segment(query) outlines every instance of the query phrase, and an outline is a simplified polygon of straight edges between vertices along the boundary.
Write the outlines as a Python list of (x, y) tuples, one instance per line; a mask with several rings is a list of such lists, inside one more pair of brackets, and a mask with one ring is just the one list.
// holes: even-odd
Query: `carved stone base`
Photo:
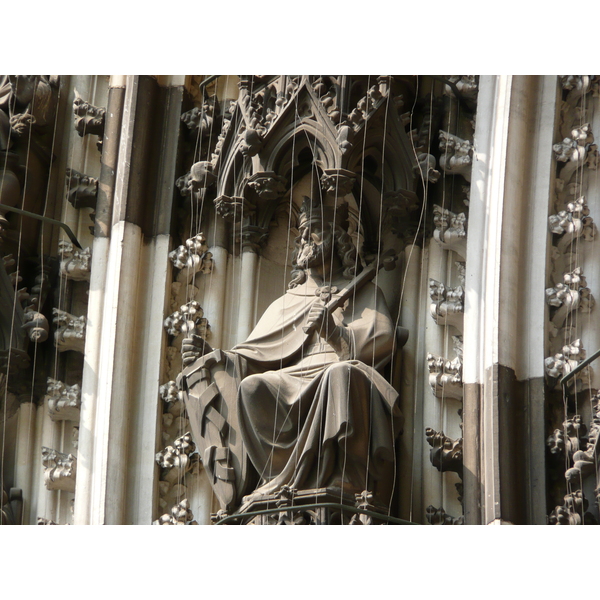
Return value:
[[(356, 517), (353, 523), (354, 512), (330, 504), (342, 504), (352, 509), (358, 507), (363, 509), (366, 505), (353, 495), (331, 488), (322, 488), (298, 491), (287, 488), (283, 488), (280, 492), (263, 496), (244, 505), (234, 517), (228, 519), (224, 524), (253, 525), (332, 525), (365, 524), (387, 524), (385, 517), (388, 513), (388, 507), (377, 503), (369, 503), (368, 510), (382, 514), (382, 519), (369, 516), (358, 524)], [(217, 523), (229, 516), (221, 511), (213, 516), (213, 521)], [(273, 512), (257, 515), (256, 512), (268, 510)], [(315, 504), (326, 504), (315, 508)]]

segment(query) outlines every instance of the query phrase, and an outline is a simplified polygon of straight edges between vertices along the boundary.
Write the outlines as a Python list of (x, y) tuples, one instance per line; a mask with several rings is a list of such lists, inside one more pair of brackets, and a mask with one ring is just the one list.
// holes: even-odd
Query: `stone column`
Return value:
[(547, 200), (552, 178), (551, 153), (543, 150), (552, 133), (556, 106), (556, 78), (492, 76), (480, 78), (471, 191), (466, 269), (464, 334), (464, 490), (466, 523), (490, 524), (540, 522), (539, 509), (530, 510), (534, 502), (544, 503), (538, 486), (529, 496), (532, 477), (544, 479), (543, 440), (543, 359), (544, 277), (547, 252)]

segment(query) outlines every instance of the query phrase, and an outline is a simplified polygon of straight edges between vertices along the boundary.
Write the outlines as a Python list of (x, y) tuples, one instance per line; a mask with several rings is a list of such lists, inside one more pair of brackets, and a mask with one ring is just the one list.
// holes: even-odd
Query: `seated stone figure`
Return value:
[[(343, 209), (324, 206), (305, 199), (301, 214), (293, 277), (288, 292), (269, 306), (247, 340), (227, 352), (212, 349), (197, 337), (184, 340), (184, 370), (177, 381), (186, 402), (193, 434), (223, 510), (232, 510), (287, 487), (297, 490), (336, 489), (351, 496), (368, 489), (380, 503), (390, 501), (395, 473), (395, 440), (403, 425), (396, 391), (378, 371), (390, 360), (396, 331), (381, 291), (369, 279), (356, 286), (356, 251), (349, 235), (339, 224), (347, 213)], [(336, 308), (330, 309), (340, 295), (348, 298)]]

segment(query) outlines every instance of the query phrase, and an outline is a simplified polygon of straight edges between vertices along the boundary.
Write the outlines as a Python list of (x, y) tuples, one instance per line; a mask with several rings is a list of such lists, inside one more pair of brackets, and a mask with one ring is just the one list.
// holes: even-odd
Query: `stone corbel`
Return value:
[(55, 332), (55, 344), (59, 352), (73, 350), (84, 353), (85, 344), (86, 316), (77, 317), (59, 309), (53, 307), (53, 323), (57, 328)]
[(44, 481), (45, 485), (48, 490), (60, 490), (75, 493), (77, 458), (71, 454), (65, 454), (46, 447), (42, 447), (42, 463), (44, 467)]
[(590, 211), (583, 195), (575, 201), (568, 203), (566, 211), (560, 211), (558, 214), (549, 216), (549, 229), (551, 233), (561, 236), (556, 246), (560, 253), (564, 253), (575, 239), (582, 237), (586, 241), (590, 241), (594, 239), (596, 235), (597, 229), (592, 217), (589, 216)]
[(91, 272), (91, 250), (89, 247), (82, 250), (76, 249), (71, 241), (61, 240), (58, 244), (58, 253), (60, 257), (60, 275), (66, 278), (77, 281), (89, 281)]
[(464, 516), (457, 517), (453, 517), (447, 514), (443, 508), (436, 508), (431, 505), (426, 508), (426, 517), (428, 522), (432, 525), (464, 525)]
[(431, 464), (441, 472), (456, 472), (462, 479), (463, 469), (463, 442), (462, 438), (457, 440), (449, 438), (442, 432), (438, 432), (428, 427), (425, 432), (427, 443), (431, 446), (430, 455)]
[(81, 173), (72, 168), (66, 168), (66, 174), (67, 196), (68, 201), (72, 204), (75, 209), (88, 208), (95, 209), (97, 201), (98, 183), (97, 179)]
[[(574, 369), (586, 357), (586, 353), (579, 338), (573, 342), (562, 347), (562, 351), (545, 359), (545, 371), (551, 387), (556, 387), (559, 380)], [(576, 390), (580, 391), (591, 388), (592, 368), (588, 366), (577, 374), (567, 382), (567, 390), (572, 393)]]
[(175, 281), (188, 284), (195, 274), (200, 272), (206, 274), (211, 272), (214, 264), (212, 257), (212, 253), (208, 252), (208, 247), (203, 233), (200, 233), (195, 236), (186, 240), (185, 245), (181, 245), (175, 250), (169, 253), (169, 257), (175, 268), (179, 270)]
[(467, 231), (467, 216), (463, 213), (456, 214), (448, 210), (443, 208), (438, 205), (433, 205), (433, 221), (435, 228), (433, 236), (437, 243), (444, 249), (455, 251), (461, 258), (466, 259)]
[(444, 131), (439, 131), (440, 166), (445, 173), (453, 175), (461, 175), (470, 183), (473, 153), (473, 145), (468, 140), (464, 140), (456, 136)]
[(430, 297), (432, 301), (430, 305), (430, 313), (435, 322), (439, 325), (452, 325), (462, 332), (464, 316), (464, 291), (462, 286), (451, 288), (433, 279), (429, 279), (429, 287)]
[(49, 415), (53, 421), (67, 420), (79, 422), (81, 401), (81, 387), (77, 384), (69, 386), (62, 382), (49, 377), (47, 380), (47, 392)]
[(462, 401), (463, 395), (462, 366), (462, 340), (461, 336), (453, 336), (454, 348), (457, 355), (454, 359), (450, 360), (428, 353), (427, 358), (429, 373), (429, 382), (435, 396), (439, 398), (454, 398)]
[(73, 112), (75, 116), (74, 126), (80, 137), (89, 134), (100, 136), (97, 142), (98, 151), (102, 151), (102, 140), (104, 132), (106, 109), (94, 106), (87, 102), (75, 91), (76, 96), (73, 102)]
[(196, 448), (190, 433), (188, 432), (174, 441), (173, 445), (168, 446), (163, 450), (156, 454), (156, 461), (162, 470), (161, 480), (173, 484), (181, 481), (186, 473), (190, 472), (194, 464), (198, 459), (198, 453), (193, 454)]
[(192, 511), (191, 511), (188, 499), (184, 499), (180, 502), (172, 507), (170, 514), (164, 514), (157, 520), (153, 521), (152, 525), (198, 525), (197, 521), (194, 518)]
[(589, 289), (581, 268), (578, 267), (572, 271), (563, 275), (563, 279), (564, 283), (559, 283), (554, 287), (545, 289), (547, 305), (557, 308), (551, 320), (551, 335), (555, 337), (569, 315), (577, 310), (584, 313), (589, 313), (595, 302), (594, 298)]
[(184, 335), (188, 337), (194, 334), (206, 339), (210, 338), (210, 326), (207, 319), (203, 317), (203, 310), (200, 304), (195, 300), (187, 303), (181, 306), (179, 311), (176, 311), (164, 320), (164, 325), (169, 335), (176, 336)]

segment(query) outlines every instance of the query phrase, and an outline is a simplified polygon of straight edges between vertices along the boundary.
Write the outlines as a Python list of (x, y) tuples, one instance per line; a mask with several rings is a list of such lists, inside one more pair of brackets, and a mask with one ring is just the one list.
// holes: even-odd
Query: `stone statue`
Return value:
[[(57, 76), (23, 75), (0, 75), (0, 159), (3, 165), (0, 175), (0, 239), (4, 230), (9, 228), (6, 212), (2, 207), (16, 207), (40, 214), (42, 211), (50, 162), (58, 97), (59, 80)], [(39, 226), (38, 222), (24, 221), (22, 244), (35, 248)]]
[(177, 380), (189, 413), (191, 430), (223, 511), (242, 510), (255, 500), (285, 489), (302, 490), (335, 490), (354, 499), (354, 494), (369, 490), (381, 504), (391, 499), (395, 474), (395, 442), (404, 421), (398, 406), (398, 394), (379, 371), (390, 360), (395, 344), (396, 331), (382, 293), (371, 281), (377, 268), (368, 267), (356, 277), (355, 271), (360, 267), (353, 241), (343, 227), (347, 214), (347, 205), (335, 208), (305, 199), (302, 208), (290, 290), (267, 309), (247, 340), (227, 352), (213, 349), (197, 336), (189, 336), (183, 343), (184, 370)]

